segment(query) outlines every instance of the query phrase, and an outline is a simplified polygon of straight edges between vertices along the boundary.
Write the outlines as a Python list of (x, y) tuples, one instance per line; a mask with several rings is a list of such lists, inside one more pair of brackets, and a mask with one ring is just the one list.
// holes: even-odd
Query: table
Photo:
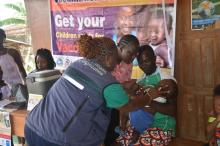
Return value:
[[(24, 129), (25, 121), (28, 113), (29, 112), (25, 109), (21, 110), (17, 110), (10, 113), (11, 122), (12, 134), (17, 136), (25, 138), (24, 137)], [(180, 138), (177, 137), (176, 139), (175, 137), (169, 145), (170, 146), (203, 146), (204, 144), (203, 142), (199, 142), (197, 141), (191, 140)]]
[(12, 131), (12, 135), (15, 135), (20, 137), (24, 137), (24, 128), (25, 122), (28, 112), (26, 109), (21, 109), (23, 110), (17, 110), (10, 113), (11, 127)]

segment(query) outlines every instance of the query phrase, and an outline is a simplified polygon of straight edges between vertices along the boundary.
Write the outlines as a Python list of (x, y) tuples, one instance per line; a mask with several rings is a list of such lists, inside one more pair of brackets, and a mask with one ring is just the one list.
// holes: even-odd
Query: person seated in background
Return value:
[(216, 86), (213, 91), (213, 109), (210, 113), (208, 118), (207, 133), (207, 134), (209, 138), (209, 144), (206, 145), (212, 146), (216, 146), (220, 144), (220, 84), (219, 84), (217, 85)]
[(3, 76), (2, 78), (5, 82), (11, 86), (18, 84), (24, 84), (25, 82), (26, 72), (23, 66), (23, 63), (22, 58), (19, 52), (15, 49), (11, 49), (5, 48), (3, 44), (6, 38), (6, 35), (4, 30), (2, 29), (0, 29), (0, 62), (1, 68), (3, 72)]
[(30, 73), (41, 71), (44, 70), (52, 70), (54, 69), (56, 65), (50, 50), (44, 48), (40, 48), (39, 50), (38, 48), (35, 58), (35, 63), (36, 69)]

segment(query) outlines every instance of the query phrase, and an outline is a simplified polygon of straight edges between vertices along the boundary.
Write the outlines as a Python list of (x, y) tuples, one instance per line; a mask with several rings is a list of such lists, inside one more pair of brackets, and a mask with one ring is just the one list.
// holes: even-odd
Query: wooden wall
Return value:
[(178, 132), (179, 136), (186, 138), (204, 141), (206, 140), (206, 135), (205, 131), (207, 118), (207, 113), (211, 110), (212, 106), (212, 91), (214, 86), (218, 83), (220, 83), (220, 42), (220, 29), (215, 29), (195, 31), (191, 31), (191, 5), (190, 0), (178, 0), (177, 11), (177, 26), (176, 49), (176, 54), (175, 75), (178, 81), (180, 92), (178, 99)]
[[(177, 0), (177, 18), (176, 51), (175, 76), (178, 80), (179, 88), (180, 93), (178, 99), (178, 135), (181, 137), (203, 141), (207, 140), (206, 139), (205, 132), (207, 113), (211, 110), (212, 106), (212, 90), (215, 84), (220, 83), (220, 29), (213, 30), (195, 31), (191, 31), (191, 5), (190, 0)], [(51, 48), (50, 42), (50, 38), (48, 1), (46, 0), (24, 0), (27, 8), (29, 23), (31, 30), (33, 47), (36, 51), (36, 49), (42, 47)]]
[(48, 0), (24, 0), (26, 9), (27, 11), (28, 24), (31, 31), (32, 43), (33, 49), (35, 53), (38, 48), (44, 48), (51, 49), (51, 44), (50, 27), (49, 4)]

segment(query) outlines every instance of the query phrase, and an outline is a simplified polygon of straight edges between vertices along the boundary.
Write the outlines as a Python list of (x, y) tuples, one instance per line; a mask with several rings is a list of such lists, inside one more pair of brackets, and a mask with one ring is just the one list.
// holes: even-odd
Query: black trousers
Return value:
[(120, 135), (118, 134), (114, 131), (115, 127), (119, 126), (119, 111), (115, 109), (112, 109), (111, 113), (111, 117), (110, 124), (109, 124), (105, 140), (104, 141), (105, 146), (111, 146), (111, 144), (113, 144), (118, 136)]

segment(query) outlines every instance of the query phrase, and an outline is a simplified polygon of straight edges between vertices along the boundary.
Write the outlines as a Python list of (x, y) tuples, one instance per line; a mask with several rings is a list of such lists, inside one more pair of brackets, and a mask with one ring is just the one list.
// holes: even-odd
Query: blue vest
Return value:
[(48, 93), (48, 95), (32, 110), (27, 119), (26, 124), (27, 126), (40, 136), (46, 140), (53, 143), (64, 146), (97, 146), (101, 144), (104, 140), (107, 129), (110, 119), (111, 109), (107, 108), (104, 100), (103, 93), (104, 88), (110, 84), (117, 82), (115, 78), (108, 72), (98, 64), (94, 61), (82, 59), (71, 64), (67, 69), (64, 74), (53, 86)]

